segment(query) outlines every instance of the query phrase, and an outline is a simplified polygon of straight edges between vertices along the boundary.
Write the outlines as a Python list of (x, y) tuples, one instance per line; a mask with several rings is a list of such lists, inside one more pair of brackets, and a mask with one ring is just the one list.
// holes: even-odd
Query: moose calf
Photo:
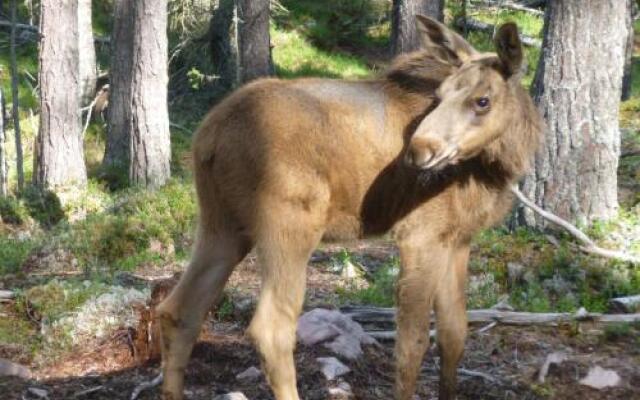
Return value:
[(496, 53), (478, 53), (464, 39), (435, 20), (417, 16), (417, 24), (423, 44), (422, 50), (399, 57), (381, 78), (367, 81), (316, 79), (279, 80), (266, 78), (243, 86), (215, 107), (206, 117), (193, 140), (193, 158), (200, 211), (197, 238), (190, 265), (173, 291), (156, 309), (162, 331), (163, 395), (165, 399), (183, 399), (183, 374), (207, 309), (218, 299), (231, 272), (253, 247), (257, 248), (262, 268), (262, 288), (257, 309), (248, 331), (262, 358), (264, 372), (277, 400), (299, 400), (293, 355), (296, 339), (296, 323), (303, 304), (307, 260), (323, 236), (359, 238), (391, 232), (399, 246), (402, 267), (397, 284), (396, 400), (411, 400), (416, 388), (416, 381), (428, 342), (429, 318), (432, 307), (437, 315), (437, 338), (441, 356), (440, 399), (455, 399), (457, 365), (463, 352), (467, 327), (464, 291), (471, 238), (476, 232), (501, 220), (513, 202), (507, 188), (524, 174), (539, 142), (542, 122), (528, 94), (520, 85), (518, 73), (523, 55), (515, 24), (502, 25), (495, 36)]

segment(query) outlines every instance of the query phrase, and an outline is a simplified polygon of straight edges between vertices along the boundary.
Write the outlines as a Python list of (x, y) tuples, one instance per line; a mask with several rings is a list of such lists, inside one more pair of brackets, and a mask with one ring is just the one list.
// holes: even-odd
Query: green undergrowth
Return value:
[[(592, 312), (607, 312), (610, 298), (640, 293), (640, 267), (621, 262), (607, 261), (583, 254), (573, 246), (570, 238), (561, 235), (557, 247), (549, 242), (545, 236), (525, 229), (517, 229), (514, 233), (502, 228), (494, 228), (482, 232), (473, 242), (471, 259), (469, 265), (469, 280), (467, 286), (467, 305), (469, 309), (490, 308), (500, 301), (508, 302), (515, 310), (535, 312), (576, 312), (581, 306)], [(394, 305), (395, 283), (400, 262), (393, 258), (368, 278), (368, 286), (352, 288), (348, 286), (339, 289), (339, 300), (346, 303), (367, 304), (379, 306), (390, 306)]]
[(373, 71), (360, 58), (342, 53), (334, 53), (320, 49), (312, 45), (299, 33), (295, 31), (284, 31), (273, 27), (272, 32), (272, 41), (274, 45), (273, 56), (277, 74), (284, 78), (293, 78), (307, 76), (334, 78), (356, 79), (369, 77)]
[[(393, 257), (387, 261), (384, 265), (377, 269), (373, 275), (369, 278), (369, 284), (365, 287), (358, 287), (352, 288), (349, 286), (336, 288), (339, 301), (350, 304), (357, 304), (372, 305), (382, 307), (390, 307), (394, 305), (395, 285), (399, 270), (400, 263), (398, 258)], [(341, 258), (350, 260), (350, 256), (348, 254)]]

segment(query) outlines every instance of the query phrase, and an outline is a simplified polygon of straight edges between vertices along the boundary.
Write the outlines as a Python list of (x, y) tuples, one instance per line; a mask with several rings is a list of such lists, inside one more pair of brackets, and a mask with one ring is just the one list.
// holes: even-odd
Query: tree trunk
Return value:
[(92, 25), (92, 4), (91, 0), (78, 0), (78, 31), (79, 53), (79, 74), (80, 82), (81, 104), (86, 105), (92, 101), (95, 95), (97, 75), (96, 56)]
[(16, 39), (17, 9), (16, 0), (11, 0), (11, 21), (12, 21), (10, 37), (10, 57), (11, 79), (12, 101), (12, 112), (16, 152), (17, 184), (18, 192), (22, 191), (24, 187), (24, 177), (23, 156), (19, 112), (19, 105), (18, 74), (16, 58)]
[(239, 73), (241, 69), (240, 65), (238, 29), (237, 19), (238, 20), (236, 0), (220, 0), (212, 15), (210, 22), (208, 34), (213, 66), (216, 73), (219, 77), (219, 84), (225, 89), (231, 89), (238, 86), (241, 81)]
[(426, 15), (443, 22), (444, 0), (393, 0), (392, 15), (392, 49), (394, 54), (398, 54), (417, 50), (420, 46), (420, 42), (416, 28), (415, 14), (421, 14)]
[(240, 68), (240, 81), (244, 83), (260, 77), (272, 75), (272, 71), (269, 24), (270, 14), (270, 0), (238, 0), (238, 20)]
[(167, 0), (118, 0), (115, 6), (114, 25), (112, 37), (112, 52), (107, 144), (104, 160), (105, 166), (127, 174), (130, 183), (150, 187), (158, 187), (165, 183), (170, 176), (170, 159), (171, 155), (167, 95), (168, 76), (167, 71), (168, 58), (167, 37)]
[[(558, 0), (547, 3), (543, 51), (532, 89), (534, 98), (547, 124), (543, 145), (536, 158), (534, 171), (523, 182), (523, 192), (540, 206), (567, 220), (583, 224), (598, 219), (606, 219), (615, 215), (618, 206), (617, 195), (617, 171), (620, 143), (618, 116), (627, 33), (626, 19), (628, 10), (627, 0)], [(532, 226), (543, 227), (545, 221), (525, 210), (519, 216), (519, 222)]]
[(273, 71), (271, 55), (269, 25), (270, 9), (268, 0), (221, 0), (215, 10), (210, 23), (209, 35), (212, 57), (216, 72), (220, 77), (221, 84), (230, 89), (257, 78), (271, 75)]
[(34, 177), (34, 183), (45, 188), (52, 188), (71, 185), (85, 186), (87, 180), (84, 160), (80, 105), (80, 85), (77, 65), (79, 60), (78, 45), (78, 2), (73, 0), (41, 0), (40, 27), (41, 37), (39, 49), (40, 119), (40, 128), (37, 140)]
[(636, 12), (636, 3), (632, 0), (628, 2), (629, 10), (626, 21), (628, 32), (625, 53), (624, 75), (623, 76), (622, 91), (621, 100), (625, 101), (629, 99), (631, 95), (632, 83), (633, 59), (635, 39), (635, 33), (633, 25), (635, 12)]
[[(8, 169), (5, 144), (6, 146), (5, 121), (5, 105), (4, 92), (0, 86), (0, 197), (7, 196), (8, 192)], [(1, 215), (0, 220), (1, 222)]]

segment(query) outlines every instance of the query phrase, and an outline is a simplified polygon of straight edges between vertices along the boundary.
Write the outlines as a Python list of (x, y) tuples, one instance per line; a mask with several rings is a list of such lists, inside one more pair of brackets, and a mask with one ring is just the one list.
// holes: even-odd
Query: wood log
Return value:
[(638, 311), (640, 308), (640, 295), (635, 295), (631, 296), (614, 298), (610, 300), (610, 307), (611, 311), (616, 312), (632, 313)]
[(12, 299), (15, 297), (15, 293), (13, 291), (7, 290), (0, 290), (0, 299)]
[[(611, 314), (591, 313), (581, 309), (575, 313), (537, 313), (525, 312), (503, 311), (492, 309), (481, 309), (477, 310), (468, 310), (467, 315), (469, 324), (478, 323), (497, 322), (502, 324), (519, 326), (528, 325), (556, 326), (562, 323), (577, 322), (581, 321), (607, 325), (608, 324), (627, 323), (640, 322), (640, 313), (630, 314)], [(395, 308), (363, 307), (343, 307), (340, 311), (351, 317), (354, 321), (364, 324), (378, 323), (387, 324), (392, 324), (395, 320)], [(432, 314), (432, 322), (436, 318), (435, 314)]]

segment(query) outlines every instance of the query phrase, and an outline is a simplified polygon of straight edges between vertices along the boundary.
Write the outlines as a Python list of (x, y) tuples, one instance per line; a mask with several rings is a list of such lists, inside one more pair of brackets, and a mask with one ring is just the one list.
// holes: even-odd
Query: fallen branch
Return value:
[[(39, 33), (39, 30), (37, 26), (30, 25), (28, 24), (16, 23), (15, 26), (16, 29), (27, 30), (32, 32)], [(11, 21), (4, 20), (0, 20), (0, 26), (3, 26), (10, 27), (13, 25)]]
[(144, 382), (135, 387), (131, 395), (130, 400), (136, 400), (142, 391), (155, 387), (161, 384), (163, 380), (163, 373), (159, 373), (153, 380)]
[(544, 15), (544, 12), (540, 10), (533, 8), (531, 8), (527, 6), (509, 2), (504, 4), (503, 7), (514, 10), (519, 11), (525, 12), (540, 16)]
[(628, 157), (639, 156), (640, 154), (640, 149), (637, 149), (633, 150), (623, 151), (620, 156), (621, 158)]
[(540, 16), (544, 14), (544, 12), (536, 8), (531, 7), (529, 4), (521, 4), (521, 2), (517, 2), (500, 0), (485, 0), (480, 2), (482, 4), (500, 9), (504, 8), (513, 10), (518, 11), (525, 12)]
[(640, 264), (640, 258), (621, 252), (613, 250), (603, 249), (596, 244), (584, 233), (567, 221), (549, 212), (544, 210), (529, 199), (520, 191), (516, 185), (512, 185), (510, 189), (522, 203), (545, 219), (563, 228), (583, 244), (580, 249), (587, 253), (599, 255), (606, 258), (615, 259), (636, 264)]
[[(484, 323), (495, 322), (508, 325), (515, 325), (519, 326), (526, 325), (556, 326), (562, 323), (579, 322), (583, 321), (606, 325), (612, 324), (640, 322), (640, 313), (630, 314), (611, 314), (591, 313), (581, 308), (577, 313), (540, 313), (505, 311), (490, 309), (467, 310), (467, 318), (469, 323)], [(340, 308), (342, 312), (361, 324), (395, 324), (395, 308), (364, 307), (356, 307), (352, 306)], [(432, 322), (437, 318), (433, 313)]]
[[(456, 20), (456, 26), (462, 29), (469, 29), (484, 32), (493, 35), (495, 31), (495, 26), (491, 24), (485, 23), (481, 21), (469, 18), (465, 21), (464, 19), (460, 18)], [(534, 38), (521, 34), (520, 37), (522, 43), (527, 46), (540, 48), (542, 44), (539, 39)]]

